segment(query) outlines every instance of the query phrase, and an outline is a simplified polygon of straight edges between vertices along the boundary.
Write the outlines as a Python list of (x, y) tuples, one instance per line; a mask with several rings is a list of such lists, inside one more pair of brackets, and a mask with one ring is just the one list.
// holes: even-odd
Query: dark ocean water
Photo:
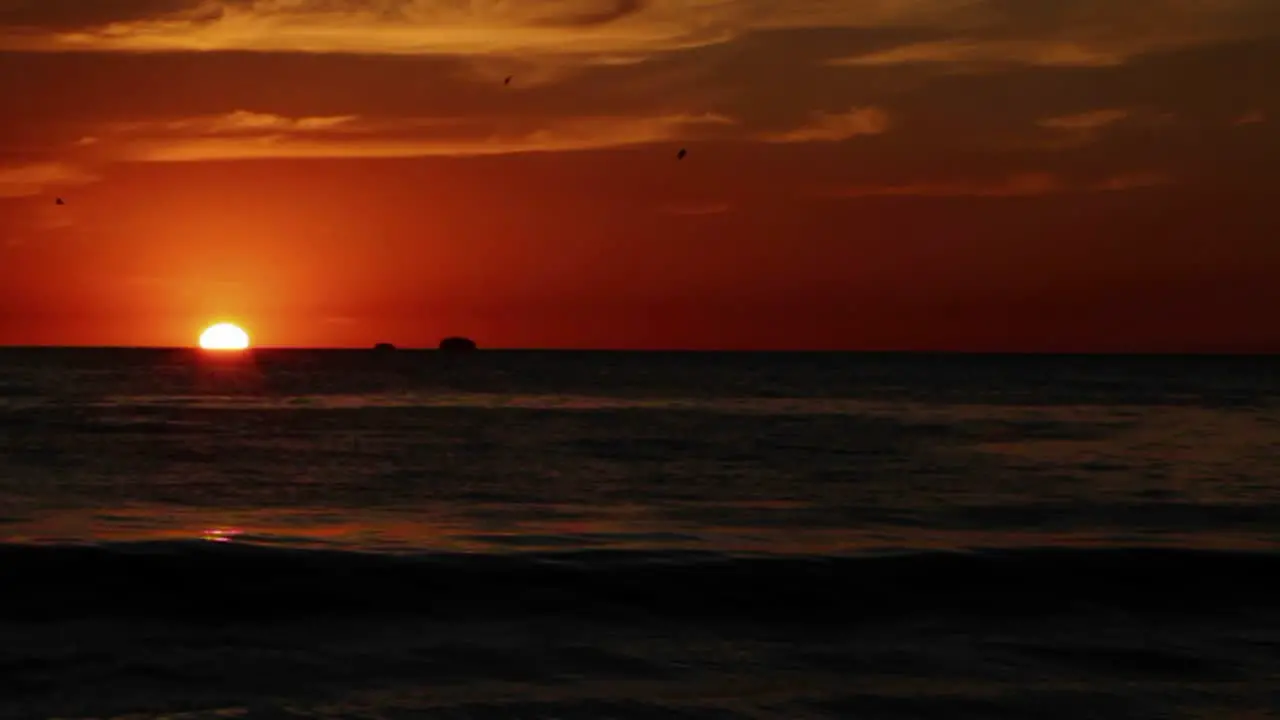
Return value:
[(1260, 718), (1280, 707), (1280, 524), (1280, 358), (486, 352), (457, 357), (430, 352), (260, 351), (232, 358), (163, 350), (3, 349), (0, 361), (0, 718), (668, 718)]

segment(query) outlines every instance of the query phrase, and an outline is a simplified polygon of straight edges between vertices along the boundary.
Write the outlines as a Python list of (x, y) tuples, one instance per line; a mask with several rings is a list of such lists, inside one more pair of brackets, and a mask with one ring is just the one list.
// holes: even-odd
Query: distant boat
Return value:
[(455, 336), (442, 339), (439, 344), (438, 349), (445, 352), (468, 352), (476, 350), (477, 346), (475, 342), (468, 338)]

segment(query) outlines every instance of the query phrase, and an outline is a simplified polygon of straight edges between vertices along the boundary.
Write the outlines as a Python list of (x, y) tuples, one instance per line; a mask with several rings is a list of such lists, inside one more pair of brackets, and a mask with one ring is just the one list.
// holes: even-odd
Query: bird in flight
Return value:
[(508, 85), (512, 82), (513, 76), (507, 76), (504, 80), (504, 85)]
[(65, 205), (65, 202), (63, 198), (59, 197), (58, 196), (55, 200), (55, 204), (60, 206)]
[(677, 156), (677, 160), (683, 159), (687, 153), (686, 149), (683, 148), (678, 151)]

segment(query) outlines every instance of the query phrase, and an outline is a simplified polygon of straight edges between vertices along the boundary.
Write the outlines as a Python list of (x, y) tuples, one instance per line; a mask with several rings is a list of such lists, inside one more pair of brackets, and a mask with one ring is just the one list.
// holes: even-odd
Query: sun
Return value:
[(246, 332), (236, 325), (229, 323), (217, 323), (205, 329), (199, 338), (199, 345), (202, 349), (211, 350), (242, 350), (249, 347), (250, 341)]

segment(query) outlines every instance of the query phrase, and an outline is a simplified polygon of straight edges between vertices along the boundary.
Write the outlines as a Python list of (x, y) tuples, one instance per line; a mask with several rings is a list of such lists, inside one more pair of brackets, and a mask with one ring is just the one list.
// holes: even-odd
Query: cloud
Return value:
[(1267, 119), (1265, 113), (1260, 110), (1254, 110), (1243, 115), (1234, 120), (1233, 125), (1237, 126), (1241, 126), (1261, 124), (1265, 123)]
[(996, 181), (963, 181), (886, 185), (868, 185), (842, 189), (835, 194), (841, 197), (930, 197), (1015, 198), (1038, 197), (1068, 193), (1112, 192), (1156, 187), (1172, 184), (1172, 178), (1161, 173), (1143, 172), (1114, 175), (1096, 181), (1083, 183), (1070, 183), (1051, 173), (1043, 172), (1031, 172), (1011, 175)]
[(762, 30), (821, 28), (915, 30), (927, 35), (900, 45), (838, 60), (836, 64), (869, 65), (914, 63), (1072, 65), (1112, 65), (1144, 53), (1264, 34), (1280, 17), (1275, 0), (1123, 0), (716, 0), (111, 0), (0, 0), (0, 49), (34, 50), (183, 51), (234, 50), (403, 55), (494, 55), (594, 58), (642, 57), (664, 52), (719, 44)]
[(769, 134), (763, 137), (767, 142), (786, 143), (819, 142), (838, 142), (862, 135), (878, 135), (887, 132), (890, 127), (890, 118), (886, 112), (876, 107), (855, 108), (842, 113), (815, 113), (804, 126), (780, 133)]
[[(46, 153), (51, 146), (65, 149), (64, 159), (171, 161), (288, 157), (397, 157), (493, 154), (620, 147), (654, 142), (716, 140), (803, 144), (771, 153), (858, 152), (862, 167), (918, 169), (954, 156), (973, 169), (1081, 169), (1091, 160), (1061, 152), (1100, 139), (1089, 150), (1127, 168), (1169, 161), (1183, 168), (1217, 167), (1209, 156), (1217, 136), (1161, 149), (1194, 133), (1204, 115), (1225, 136), (1235, 115), (1275, 104), (1259, 73), (1237, 73), (1246, 86), (1226, 82), (1235, 67), (1271, 67), (1276, 45), (1244, 44), (1146, 61), (1129, 68), (1084, 72), (1024, 68), (1002, 74), (931, 77), (932, 70), (868, 67), (844, 71), (819, 66), (825, 58), (861, 48), (894, 64), (915, 51), (953, 68), (971, 60), (1095, 65), (1124, 61), (1129, 48), (1185, 34), (1187, 13), (1146, 17), (1144, 26), (1124, 3), (1083, 0), (803, 0), (648, 0), (241, 0), (227, 4), (153, 0), (158, 10), (143, 17), (138, 3), (81, 2), (95, 22), (75, 23), (65, 0), (55, 30), (15, 33), (0, 27), (0, 37), (51, 47), (77, 35), (86, 38), (81, 50), (121, 43), (120, 48), (307, 47), (339, 51), (313, 54), (217, 52), (138, 57), (132, 53), (10, 53), (1, 76), (6, 96), (30, 98), (3, 128), (9, 147)], [(1258, 5), (1226, 0), (1196, 14), (1214, 37), (1229, 36)], [(732, 47), (651, 57), (689, 41), (713, 43), (765, 28), (815, 28), (823, 32), (760, 32)], [(1180, 126), (1153, 133), (1140, 127), (1157, 111), (1176, 113)], [(581, 70), (608, 58), (641, 64)], [(398, 54), (466, 53), (466, 60)], [(847, 164), (828, 163), (816, 172), (846, 172)], [(1236, 131), (1233, 142), (1254, 142), (1260, 136)], [(1161, 5), (1153, 0), (1130, 0), (1148, 11)], [(1105, 27), (1114, 16), (1124, 32)], [(382, 57), (343, 55), (343, 49)], [(516, 74), (509, 88), (500, 79)]]
[(227, 135), (271, 133), (292, 133), (314, 131), (339, 130), (345, 127), (355, 127), (359, 117), (354, 115), (291, 118), (273, 114), (237, 110), (229, 113), (155, 122), (118, 123), (108, 128), (108, 132), (119, 134), (141, 133), (191, 135)]
[(396, 158), (438, 156), (472, 156), (598, 149), (630, 146), (692, 137), (735, 125), (735, 120), (717, 114), (671, 114), (640, 116), (595, 116), (516, 121), (499, 119), (403, 118), (380, 120), (349, 116), (294, 118), (240, 110), (228, 114), (152, 122), (132, 122), (105, 127), (97, 134), (115, 159), (130, 161), (177, 162), (279, 158)]
[(1138, 56), (1187, 48), (1275, 35), (1280, 23), (1280, 5), (1270, 0), (1214, 0), (1208, 3), (1177, 0), (978, 0), (969, 4), (962, 24), (932, 25), (941, 37), (917, 40), (830, 60), (836, 66), (934, 65), (948, 70), (976, 71), (1016, 66), (1069, 67), (1104, 67), (1121, 65)]
[[(308, 131), (333, 129), (352, 124), (358, 117), (353, 115), (294, 118), (288, 118), (271, 114), (242, 111), (235, 111), (226, 115), (213, 118), (214, 122), (199, 129), (212, 133), (276, 131)], [(180, 126), (184, 130), (189, 128)]]
[(1122, 191), (1166, 186), (1174, 184), (1173, 178), (1163, 173), (1151, 172), (1137, 172), (1108, 177), (1087, 187), (1088, 190), (1097, 191)]
[(50, 189), (94, 183), (100, 178), (84, 170), (65, 163), (55, 162), (44, 162), (6, 167), (0, 166), (0, 198), (16, 198), (40, 195)]
[(0, 27), (26, 31), (45, 30), (63, 31), (105, 26), (115, 23), (126, 23), (160, 19), (195, 22), (213, 20), (220, 16), (224, 3), (207, 0), (0, 0)]
[(1025, 173), (1013, 175), (997, 182), (956, 182), (858, 186), (842, 190), (838, 194), (845, 197), (1022, 197), (1045, 195), (1060, 192), (1063, 184), (1053, 175), (1048, 173)]
[(1048, 118), (1041, 120), (1038, 124), (1045, 128), (1071, 132), (1092, 131), (1107, 127), (1128, 118), (1132, 115), (1131, 111), (1124, 109), (1102, 109), (1082, 113)]
[(115, 2), (104, 0), (8, 0), (19, 4), (0, 16), (0, 48), (51, 51), (74, 50), (240, 50), (409, 54), (618, 55), (646, 54), (722, 43), (756, 30), (841, 27), (853, 28), (930, 26), (968, 14), (974, 0), (806, 0), (797, 3), (772, 0), (122, 0)]
[(855, 56), (832, 59), (828, 64), (834, 66), (878, 66), (920, 64), (945, 64), (971, 67), (993, 65), (1018, 65), (1072, 67), (1102, 67), (1120, 65), (1126, 59), (1122, 53), (1081, 43), (1064, 41), (950, 39), (908, 44)]
[(715, 113), (674, 112), (642, 115), (596, 115), (532, 118), (477, 117), (407, 118), (368, 118), (356, 115), (295, 117), (243, 110), (222, 114), (162, 120), (113, 123), (93, 128), (93, 134), (74, 143), (74, 147), (104, 161), (178, 162), (280, 158), (398, 158), (440, 156), (474, 156), (603, 149), (682, 140), (713, 139), (761, 140), (772, 143), (837, 142), (858, 136), (883, 134), (891, 127), (888, 115), (877, 107), (865, 107), (838, 113), (814, 113), (804, 125), (790, 130), (758, 135), (744, 134), (735, 119)]
[(219, 50), (282, 51), (398, 55), (540, 54), (552, 56), (655, 52), (723, 42), (733, 36), (749, 9), (744, 3), (721, 0), (545, 0), (534, 2), (431, 0), (240, 0), (235, 2), (156, 0), (157, 12), (109, 14), (104, 8), (86, 14), (81, 22), (73, 21), (70, 13), (44, 33), (9, 32), (0, 37), (0, 48), (39, 51), (97, 50), (134, 51), (196, 51)]
[(0, 6), (0, 27), (110, 29), (118, 36), (146, 28), (146, 24), (169, 23), (175, 31), (185, 24), (242, 24), (248, 21), (276, 21), (282, 26), (319, 26), (325, 21), (343, 20), (356, 23), (359, 29), (388, 29), (396, 26), (589, 28), (639, 19), (647, 24), (690, 27), (716, 25), (739, 28), (890, 27), (926, 25), (968, 14), (975, 4), (973, 0), (805, 0), (801, 2), (778, 2), (774, 0), (537, 0), (531, 3), (506, 0), (8, 0)]
[(1062, 150), (1077, 148), (1099, 140), (1104, 132), (1117, 126), (1142, 127), (1149, 129), (1167, 127), (1176, 120), (1172, 113), (1120, 108), (1104, 108), (1077, 113), (1043, 118), (1037, 121), (1038, 126), (1055, 134), (1055, 138), (1046, 147)]

